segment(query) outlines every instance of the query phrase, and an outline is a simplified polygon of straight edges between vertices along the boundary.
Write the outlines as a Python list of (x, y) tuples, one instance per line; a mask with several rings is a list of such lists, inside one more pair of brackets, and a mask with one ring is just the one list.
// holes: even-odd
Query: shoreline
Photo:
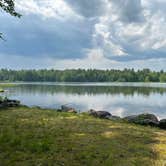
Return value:
[[(160, 119), (160, 120), (153, 114), (147, 113), (135, 115), (127, 116), (122, 118), (118, 116), (113, 115), (109, 112), (105, 111), (97, 111), (92, 109), (88, 111), (87, 110), (87, 114), (96, 118), (105, 119), (115, 121), (122, 121), (135, 124), (141, 125), (154, 127), (158, 127), (158, 128), (166, 130), (166, 119)], [(31, 107), (24, 105), (22, 105), (20, 101), (16, 100), (11, 100), (7, 98), (2, 98), (0, 101), (0, 108), (3, 109), (13, 107), (17, 107), (15, 108), (22, 106), (26, 107), (30, 109), (31, 108), (35, 108), (43, 110), (47, 110), (44, 108), (42, 108), (38, 106)], [(51, 109), (47, 108), (50, 110), (59, 112), (63, 113), (61, 112), (76, 114), (83, 114), (79, 112), (74, 108), (70, 107), (69, 107), (65, 105), (62, 105), (60, 109)]]
[(133, 165), (139, 165), (144, 166), (153, 165), (155, 166), (164, 165), (166, 160), (165, 156), (166, 152), (166, 131), (157, 128), (146, 126), (137, 125), (121, 121), (115, 121), (106, 119), (96, 118), (85, 113), (79, 114), (53, 111), (48, 109), (32, 108), (20, 106), (21, 107), (13, 107), (0, 110), (0, 122), (1, 126), (0, 145), (1, 149), (0, 162), (3, 165), (63, 165), (71, 166), (75, 165), (79, 166), (86, 165), (95, 165), (99, 166), (108, 165)]
[(107, 87), (111, 86), (124, 87), (137, 87), (154, 88), (166, 88), (166, 83), (160, 82), (49, 82), (45, 81), (41, 82), (35, 81), (36, 82), (28, 81), (30, 82), (24, 81), (18, 81), (14, 82), (0, 82), (0, 87), (8, 87), (20, 85), (48, 85), (70, 86), (99, 86), (97, 87), (103, 86)]

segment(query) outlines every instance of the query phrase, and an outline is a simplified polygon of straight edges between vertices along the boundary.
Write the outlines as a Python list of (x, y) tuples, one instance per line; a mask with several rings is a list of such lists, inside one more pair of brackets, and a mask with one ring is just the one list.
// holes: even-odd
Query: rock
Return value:
[(166, 129), (166, 119), (162, 119), (162, 121), (161, 119), (158, 126), (162, 129)]
[(98, 112), (92, 109), (91, 108), (88, 112), (89, 114), (93, 116), (97, 116), (97, 113), (95, 112)]
[(142, 114), (138, 115), (135, 115), (126, 117), (123, 119), (129, 122), (138, 124), (143, 125), (157, 126), (159, 123), (158, 119), (155, 115), (151, 114)]
[(101, 118), (108, 119), (112, 116), (109, 112), (105, 111), (96, 111), (91, 109), (89, 112), (89, 114), (95, 117)]
[(72, 113), (76, 113), (78, 112), (74, 109), (71, 109), (66, 112)]
[(61, 107), (62, 112), (69, 112), (67, 111), (73, 108), (63, 105)]
[(73, 113), (77, 113), (77, 111), (73, 108), (63, 105), (61, 107), (61, 112), (66, 112)]
[(20, 105), (20, 101), (14, 100), (4, 99), (6, 100), (1, 101), (0, 106), (1, 108), (8, 107), (15, 107)]
[(20, 101), (14, 100), (8, 100), (8, 103), (9, 107), (13, 107), (18, 106), (20, 105)]

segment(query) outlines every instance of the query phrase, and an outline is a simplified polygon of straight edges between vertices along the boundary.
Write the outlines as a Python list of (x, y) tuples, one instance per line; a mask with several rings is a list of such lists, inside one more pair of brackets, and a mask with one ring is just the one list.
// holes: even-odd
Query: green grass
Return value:
[(4, 89), (0, 88), (0, 93), (4, 92)]
[(12, 83), (1, 83), (0, 81), (0, 88), (3, 88), (16, 86), (16, 84)]
[(17, 85), (16, 84), (8, 83), (0, 83), (0, 93), (4, 92), (5, 91), (5, 87), (6, 88), (12, 87)]
[(85, 114), (81, 114), (77, 115), (68, 113), (60, 113), (49, 110), (42, 110), (38, 108), (31, 108), (22, 107), (18, 108), (14, 108), (0, 111), (0, 166), (34, 166), (38, 165), (43, 166), (115, 166), (166, 166), (166, 131), (155, 128), (141, 126), (132, 124), (128, 124), (124, 122), (118, 122), (107, 120), (96, 119)]

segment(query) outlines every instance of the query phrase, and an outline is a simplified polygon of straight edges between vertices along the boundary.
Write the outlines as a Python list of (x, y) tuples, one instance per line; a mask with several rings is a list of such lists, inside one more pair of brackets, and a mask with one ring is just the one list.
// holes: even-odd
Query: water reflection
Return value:
[(166, 97), (166, 88), (155, 87), (144, 87), (130, 86), (132, 87), (126, 86), (95, 86), (65, 85), (37, 85), (28, 84), (30, 85), (23, 84), (25, 85), (19, 85), (15, 87), (9, 88), (7, 93), (5, 94), (9, 97), (18, 99), (22, 101), (22, 103), (30, 106), (37, 105), (44, 107), (53, 108), (57, 108), (61, 106), (59, 105), (65, 104), (69, 104), (81, 111), (86, 111), (91, 108), (99, 110), (105, 110), (109, 111), (115, 115), (123, 117), (128, 115), (137, 114), (145, 112), (150, 112), (155, 114), (161, 118), (166, 118), (166, 103), (165, 105)]
[(118, 94), (122, 94), (126, 96), (128, 96), (126, 95), (132, 96), (137, 93), (143, 95), (148, 96), (153, 93), (158, 93), (162, 95), (166, 93), (166, 88), (162, 88), (146, 87), (134, 87), (124, 86), (126, 87), (118, 86), (71, 86), (65, 85), (67, 86), (61, 85), (20, 85), (13, 88), (10, 88), (11, 91), (12, 89), (17, 91), (17, 93), (34, 93), (32, 94), (39, 93), (48, 93), (53, 94), (62, 92), (68, 94), (78, 94), (82, 95), (87, 94), (91, 95), (98, 94), (113, 94), (111, 95)]

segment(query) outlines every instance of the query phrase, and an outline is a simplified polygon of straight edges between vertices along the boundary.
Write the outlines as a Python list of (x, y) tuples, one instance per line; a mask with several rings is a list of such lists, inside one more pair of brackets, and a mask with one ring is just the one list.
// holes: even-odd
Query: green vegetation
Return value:
[(86, 70), (82, 69), (74, 70), (66, 70), (62, 71), (58, 70), (45, 70), (47, 69), (39, 70), (18, 70), (20, 71), (13, 70), (1, 69), (0, 72), (0, 80), (3, 81), (36, 81), (65, 82), (166, 82), (166, 72), (162, 71), (159, 72), (151, 71), (148, 69), (134, 71), (134, 69), (124, 69), (123, 71), (119, 70), (90, 70), (92, 69)]
[(0, 93), (4, 92), (5, 90), (1, 88), (0, 89)]
[(6, 12), (13, 16), (17, 17), (21, 17), (21, 15), (15, 11), (15, 7), (14, 0), (0, 0), (0, 8), (2, 9)]
[(16, 86), (16, 84), (8, 83), (0, 83), (0, 88), (3, 88)]
[(7, 97), (0, 96), (0, 103), (5, 101), (6, 99), (7, 101)]
[(15, 86), (15, 84), (5, 83), (0, 83), (0, 93), (4, 92), (6, 90), (4, 89), (10, 87)]
[(5, 92), (3, 91), (5, 90), (0, 88), (0, 93)]
[(102, 120), (91, 117), (86, 114), (80, 114), (60, 113), (49, 110), (42, 110), (38, 108), (32, 108), (20, 107), (0, 111), (0, 165), (6, 166), (9, 165), (15, 166), (20, 165), (28, 166), (33, 165), (39, 165), (43, 166), (48, 165), (56, 165), (77, 166), (82, 165), (109, 166), (113, 165), (114, 166), (164, 166), (166, 163), (166, 131), (155, 128), (145, 127), (132, 124), (128, 124), (124, 122), (116, 122), (108, 120)]

